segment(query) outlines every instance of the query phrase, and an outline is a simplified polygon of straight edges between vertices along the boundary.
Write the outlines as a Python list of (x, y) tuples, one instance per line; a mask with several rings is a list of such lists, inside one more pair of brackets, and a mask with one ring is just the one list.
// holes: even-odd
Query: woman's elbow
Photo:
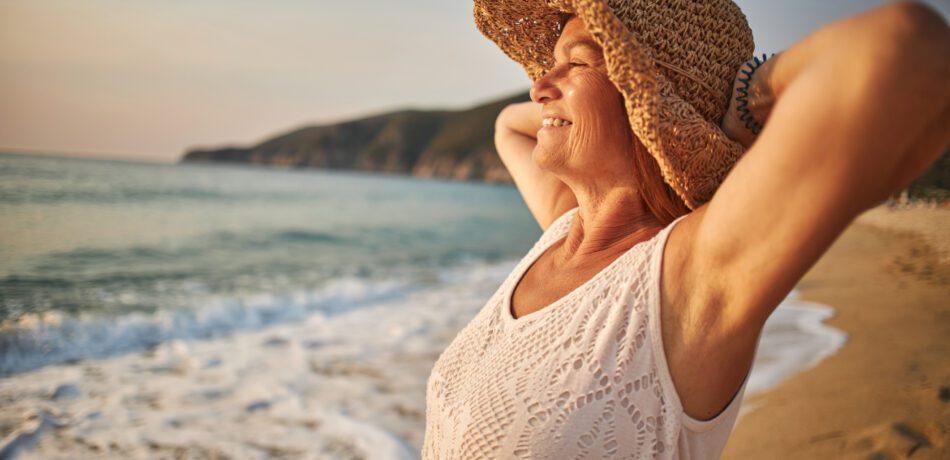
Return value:
[(936, 44), (950, 40), (950, 28), (942, 15), (931, 7), (919, 2), (903, 1), (889, 4), (882, 7), (878, 10), (880, 25), (883, 32), (888, 33), (900, 40), (907, 40), (914, 44), (925, 45), (929, 43)]
[(873, 51), (870, 56), (880, 58), (876, 61), (868, 64), (896, 65), (905, 70), (909, 76), (923, 70), (933, 70), (942, 69), (945, 73), (950, 59), (950, 27), (940, 13), (928, 6), (918, 2), (903, 1), (885, 5), (872, 12), (865, 27), (867, 40), (866, 46), (873, 47)]
[[(893, 148), (881, 150), (892, 158), (900, 158), (893, 167), (890, 175), (894, 183), (885, 191), (892, 193), (906, 186), (928, 168), (945, 149), (947, 140), (947, 112), (950, 107), (950, 43), (950, 27), (944, 18), (931, 7), (915, 2), (897, 2), (874, 10), (873, 22), (866, 27), (869, 31), (864, 49), (869, 51), (863, 61), (864, 76), (855, 77), (855, 87), (863, 87), (874, 92), (862, 95), (884, 102), (877, 107), (889, 114), (888, 127), (895, 128), (888, 139), (895, 143)], [(888, 129), (883, 128), (876, 134), (882, 136)]]
[(508, 118), (510, 117), (510, 113), (513, 105), (507, 105), (499, 112), (495, 120), (494, 126), (497, 133), (499, 129), (507, 127)]

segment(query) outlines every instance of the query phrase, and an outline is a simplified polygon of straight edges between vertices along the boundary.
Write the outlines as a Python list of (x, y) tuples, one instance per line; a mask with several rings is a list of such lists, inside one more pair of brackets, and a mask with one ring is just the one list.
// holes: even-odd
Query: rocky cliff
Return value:
[(508, 104), (529, 100), (528, 93), (525, 92), (465, 110), (440, 111), (404, 110), (329, 125), (304, 127), (266, 140), (254, 146), (189, 151), (181, 158), (182, 162), (221, 162), (246, 163), (287, 167), (337, 169), (409, 174), (422, 177), (436, 177), (506, 183), (511, 183), (511, 178), (495, 151), (493, 139), (494, 122), (499, 112)]

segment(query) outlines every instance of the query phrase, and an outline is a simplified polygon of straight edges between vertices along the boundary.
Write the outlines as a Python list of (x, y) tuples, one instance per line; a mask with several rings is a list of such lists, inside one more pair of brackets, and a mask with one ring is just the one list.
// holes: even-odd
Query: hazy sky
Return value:
[[(402, 108), (462, 108), (528, 89), (530, 81), (521, 69), (476, 30), (471, 16), (472, 0), (331, 1), (317, 0), (0, 0), (0, 150), (67, 153), (157, 161), (176, 161), (187, 148), (250, 144), (305, 124), (326, 123)], [(752, 26), (759, 53), (778, 51), (829, 21), (881, 4), (884, 0), (739, 0)], [(928, 1), (950, 18), (950, 1)]]

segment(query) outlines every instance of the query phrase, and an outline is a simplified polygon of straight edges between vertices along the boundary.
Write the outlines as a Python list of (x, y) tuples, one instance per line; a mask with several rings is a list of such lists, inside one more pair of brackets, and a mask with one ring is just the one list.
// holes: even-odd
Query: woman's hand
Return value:
[(741, 66), (734, 81), (732, 96), (727, 110), (721, 123), (722, 130), (730, 138), (749, 148), (755, 140), (761, 127), (765, 125), (775, 101), (775, 92), (772, 87), (771, 76), (776, 62), (779, 56), (776, 55), (763, 61), (758, 58), (754, 58)]

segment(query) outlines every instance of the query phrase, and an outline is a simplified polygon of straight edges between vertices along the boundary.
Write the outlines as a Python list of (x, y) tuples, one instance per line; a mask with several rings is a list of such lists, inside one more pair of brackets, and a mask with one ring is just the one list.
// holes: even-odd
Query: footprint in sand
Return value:
[(946, 427), (937, 422), (894, 422), (872, 426), (854, 435), (849, 442), (848, 450), (853, 453), (853, 458), (859, 458), (877, 460), (919, 458), (936, 458), (927, 455), (927, 450), (931, 453), (942, 448), (946, 440), (947, 432)]

